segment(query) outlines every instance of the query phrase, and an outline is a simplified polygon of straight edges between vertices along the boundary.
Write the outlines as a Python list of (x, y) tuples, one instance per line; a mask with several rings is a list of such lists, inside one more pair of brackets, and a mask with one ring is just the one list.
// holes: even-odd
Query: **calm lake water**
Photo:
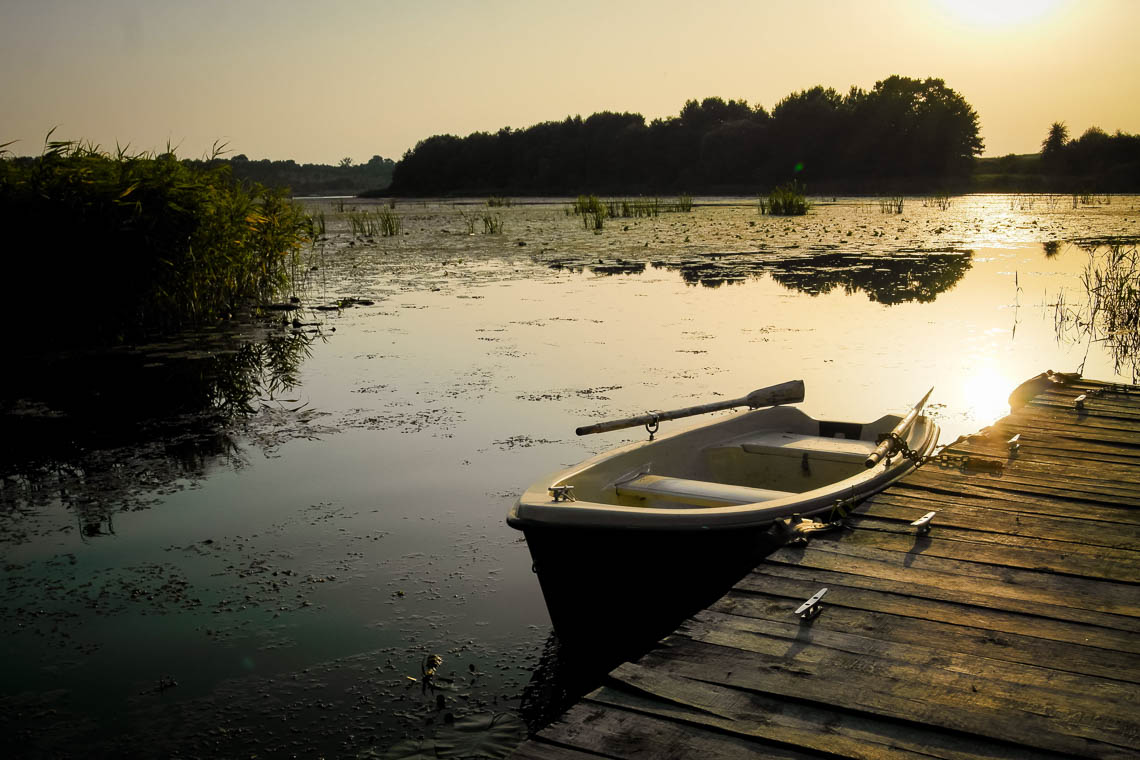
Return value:
[[(327, 225), (326, 235), (306, 257), (309, 284), (281, 327), (205, 333), (103, 357), (50, 357), (40, 367), (57, 381), (20, 385), (1, 406), (8, 441), (0, 501), (3, 741), (24, 756), (190, 754), (380, 754), (404, 737), (433, 736), (452, 717), (517, 710), (551, 632), (525, 543), (503, 520), (516, 495), (536, 477), (643, 434), (635, 430), (577, 439), (572, 430), (585, 422), (743, 395), (754, 388), (796, 378), (806, 381), (805, 412), (861, 422), (905, 410), (934, 385), (929, 412), (943, 428), (942, 442), (979, 430), (1007, 412), (1006, 397), (1019, 382), (1050, 368), (1107, 380), (1134, 381), (1136, 358), (1058, 318), (1082, 308), (1081, 272), (1113, 240), (1133, 248), (1140, 231), (1140, 198), (1112, 196), (1074, 207), (1071, 196), (966, 196), (940, 205), (907, 198), (903, 214), (883, 213), (877, 201), (820, 198), (805, 218), (762, 217), (749, 199), (700, 199), (692, 212), (607, 221), (600, 232), (590, 231), (557, 200), (530, 200), (494, 210), (476, 203), (400, 202), (401, 234), (392, 238), (353, 237), (348, 216), (382, 209), (359, 201), (304, 201)], [(425, 657), (440, 655), (435, 691), (422, 688)], [(503, 221), (503, 234), (481, 235), (485, 213)], [(241, 403), (255, 410), (247, 417), (229, 415)]]

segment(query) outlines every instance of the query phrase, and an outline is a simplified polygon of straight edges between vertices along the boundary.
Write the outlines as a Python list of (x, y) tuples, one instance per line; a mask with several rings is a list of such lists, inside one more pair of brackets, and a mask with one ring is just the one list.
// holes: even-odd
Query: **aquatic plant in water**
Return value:
[[(766, 206), (767, 212), (771, 215), (789, 216), (794, 215), (803, 215), (807, 213), (809, 207), (803, 187), (798, 181), (794, 180), (772, 190), (769, 194)], [(762, 214), (764, 208), (762, 204)]]
[(1100, 342), (1107, 346), (1114, 361), (1114, 369), (1119, 375), (1128, 368), (1135, 383), (1140, 377), (1140, 255), (1136, 244), (1113, 243), (1088, 248), (1088, 261), (1081, 276), (1082, 298), (1075, 302), (1066, 298), (1064, 292), (1060, 293), (1054, 307), (1054, 323), (1058, 337), (1069, 335), (1090, 342)]

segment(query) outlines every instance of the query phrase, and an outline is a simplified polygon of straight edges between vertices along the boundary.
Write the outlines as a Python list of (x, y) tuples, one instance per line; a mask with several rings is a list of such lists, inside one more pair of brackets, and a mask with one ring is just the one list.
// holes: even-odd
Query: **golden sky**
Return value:
[(677, 114), (686, 99), (720, 95), (770, 107), (790, 92), (821, 84), (845, 92), (852, 84), (865, 88), (892, 74), (941, 77), (978, 110), (987, 156), (1037, 151), (1052, 121), (1065, 121), (1075, 137), (1091, 125), (1140, 134), (1140, 0), (798, 0), (606, 1), (484, 0), (178, 0), (3, 0), (0, 33), (0, 143), (17, 139), (16, 154), (38, 154), (47, 131), (57, 126), (56, 137), (150, 150), (174, 144), (182, 156), (200, 156), (218, 139), (251, 158), (293, 158), (302, 162), (364, 161), (376, 154), (397, 159), (418, 140), (436, 133), (469, 134), (608, 110), (641, 112), (648, 119)]

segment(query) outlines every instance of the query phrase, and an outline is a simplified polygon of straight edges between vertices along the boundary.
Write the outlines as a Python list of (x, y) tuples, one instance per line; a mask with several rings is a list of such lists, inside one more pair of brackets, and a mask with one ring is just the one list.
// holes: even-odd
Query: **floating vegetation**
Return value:
[(244, 304), (268, 301), (291, 289), (301, 252), (314, 228), (309, 215), (280, 192), (233, 181), (228, 164), (206, 168), (181, 161), (172, 153), (150, 154), (107, 153), (92, 144), (49, 140), (41, 156), (30, 160), (0, 160), (0, 217), (9, 233), (9, 250), (36, 254), (9, 257), (7, 279), (14, 284), (50, 284), (52, 309), (42, 310), (43, 294), (32, 287), (13, 288), (8, 305), (18, 313), (39, 311), (39, 329), (30, 337), (40, 349), (63, 345), (117, 343), (145, 333), (226, 319)]
[(809, 207), (803, 187), (798, 181), (794, 180), (786, 184), (777, 187), (770, 192), (766, 204), (761, 201), (761, 213), (767, 213), (771, 215), (784, 216), (803, 215), (807, 213)]

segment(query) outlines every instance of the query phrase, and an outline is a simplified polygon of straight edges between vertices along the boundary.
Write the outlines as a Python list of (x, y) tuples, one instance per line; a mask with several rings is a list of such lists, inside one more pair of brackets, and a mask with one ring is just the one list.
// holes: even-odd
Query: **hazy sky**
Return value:
[(172, 143), (187, 158), (203, 154), (215, 140), (227, 141), (232, 153), (331, 164), (345, 156), (361, 162), (376, 154), (397, 159), (418, 140), (439, 132), (464, 135), (609, 110), (639, 112), (649, 119), (677, 114), (686, 99), (719, 96), (771, 107), (788, 93), (822, 83), (844, 92), (852, 85), (868, 88), (889, 74), (941, 77), (976, 107), (988, 156), (1037, 151), (1051, 122), (1062, 119), (1075, 137), (1092, 125), (1140, 134), (1140, 0), (796, 0), (606, 1), (477, 0), (0, 0), (0, 143), (17, 139), (16, 154), (38, 154), (47, 130), (57, 126), (56, 137), (150, 150)]

